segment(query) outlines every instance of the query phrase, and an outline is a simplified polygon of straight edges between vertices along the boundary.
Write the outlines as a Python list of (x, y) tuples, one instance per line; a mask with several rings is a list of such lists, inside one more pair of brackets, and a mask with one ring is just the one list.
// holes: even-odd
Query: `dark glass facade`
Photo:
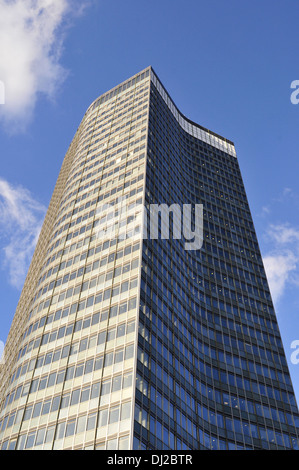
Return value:
[(160, 92), (162, 86), (156, 77), (151, 83), (145, 196), (147, 204), (204, 204), (204, 240), (201, 250), (184, 250), (184, 240), (168, 239), (150, 240), (148, 236), (143, 242), (134, 435), (134, 449), (298, 449), (298, 411), (261, 256), (237, 159), (232, 155), (191, 135), (183, 129)]

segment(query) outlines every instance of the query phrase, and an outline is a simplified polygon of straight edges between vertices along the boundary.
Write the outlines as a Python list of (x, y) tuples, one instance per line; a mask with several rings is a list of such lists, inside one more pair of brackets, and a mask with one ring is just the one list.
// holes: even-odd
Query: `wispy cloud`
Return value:
[(297, 192), (291, 188), (285, 186), (277, 196), (272, 198), (268, 203), (268, 204), (263, 206), (257, 216), (265, 219), (278, 213), (277, 212), (278, 204), (281, 208), (284, 204), (288, 206), (291, 204), (295, 206), (297, 210), (299, 206), (299, 196)]
[(43, 205), (36, 201), (28, 190), (20, 186), (14, 186), (0, 178), (0, 217), (1, 223), (0, 230), (1, 250), (3, 254), (1, 257), (1, 268), (7, 270), (8, 276), (8, 280), (10, 284), (19, 289), (22, 287), (31, 259), (38, 237), (45, 214), (46, 209)]
[(0, 80), (4, 83), (5, 91), (5, 105), (0, 106), (0, 117), (9, 131), (23, 131), (32, 118), (34, 109), (40, 94), (52, 99), (60, 86), (67, 76), (67, 72), (60, 63), (63, 41), (70, 18), (82, 11), (82, 7), (88, 2), (73, 0), (0, 0)]
[(278, 302), (284, 294), (288, 286), (299, 286), (299, 231), (298, 229), (287, 224), (283, 224), (275, 225), (271, 224), (267, 231), (267, 237), (271, 248), (263, 258), (265, 268), (274, 304)]

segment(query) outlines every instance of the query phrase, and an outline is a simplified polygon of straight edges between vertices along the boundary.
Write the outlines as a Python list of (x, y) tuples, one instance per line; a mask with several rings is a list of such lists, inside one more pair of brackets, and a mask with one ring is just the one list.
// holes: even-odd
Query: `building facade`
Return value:
[[(205, 449), (298, 449), (298, 410), (259, 248), (233, 143), (185, 118), (177, 108), (153, 70), (149, 67), (98, 98), (88, 109), (65, 156), (28, 273), (5, 348), (4, 360), (0, 368), (0, 449), (149, 449), (192, 450)], [(149, 219), (152, 208), (162, 204), (183, 209), (188, 204), (194, 227), (196, 207), (202, 206), (202, 242), (198, 249), (186, 248), (187, 236), (177, 236), (173, 210), (169, 210), (169, 235), (163, 238), (163, 219), (155, 220), (159, 236), (153, 239)]]

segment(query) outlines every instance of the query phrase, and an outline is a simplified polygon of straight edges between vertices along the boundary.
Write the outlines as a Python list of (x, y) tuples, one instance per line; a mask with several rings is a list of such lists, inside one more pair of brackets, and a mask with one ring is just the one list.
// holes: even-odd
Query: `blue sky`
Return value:
[(299, 104), (291, 103), (291, 83), (299, 78), (298, 55), (298, 23), (299, 5), (297, 0), (228, 1), (218, 0), (125, 0), (38, 0), (0, 0), (0, 80), (5, 86), (5, 104), (0, 104), (0, 295), (0, 341), (5, 342), (36, 241), (65, 153), (88, 106), (96, 97), (149, 65), (153, 67), (181, 111), (192, 120), (234, 141), (262, 253), (267, 271), (286, 354), (296, 394), (299, 402), (299, 364), (291, 362), (292, 342), (299, 341), (299, 160), (298, 156)]

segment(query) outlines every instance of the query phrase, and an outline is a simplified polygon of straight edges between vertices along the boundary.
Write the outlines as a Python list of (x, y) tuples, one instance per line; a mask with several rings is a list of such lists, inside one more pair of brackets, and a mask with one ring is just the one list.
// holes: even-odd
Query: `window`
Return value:
[(129, 419), (131, 414), (131, 402), (127, 402), (121, 405), (121, 418), (119, 419), (124, 420)]
[(75, 429), (76, 421), (75, 419), (72, 420), (67, 423), (65, 435), (65, 437), (71, 436), (75, 433)]
[(102, 426), (106, 426), (108, 421), (108, 409), (102, 409), (104, 410), (100, 410), (99, 415), (98, 427), (101, 428)]
[(115, 423), (115, 422), (119, 421), (119, 416), (120, 408), (119, 406), (115, 406), (110, 409), (109, 418), (109, 424)]

